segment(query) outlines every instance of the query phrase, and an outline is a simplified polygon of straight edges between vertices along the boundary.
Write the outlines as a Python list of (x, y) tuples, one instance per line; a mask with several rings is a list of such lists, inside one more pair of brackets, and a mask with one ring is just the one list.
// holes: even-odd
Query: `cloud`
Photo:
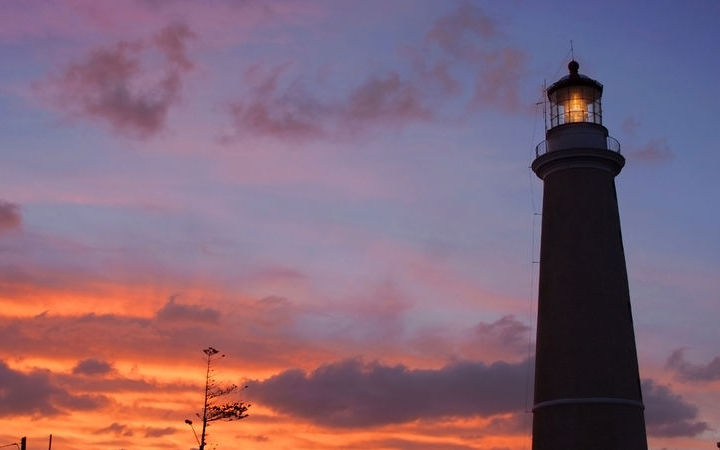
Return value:
[(672, 160), (674, 156), (667, 143), (667, 139), (664, 138), (660, 139), (652, 139), (644, 146), (636, 150), (632, 150), (628, 152), (631, 157), (638, 160), (650, 163), (663, 163)]
[(621, 124), (621, 128), (624, 133), (629, 136), (635, 136), (637, 133), (637, 131), (641, 124), (639, 120), (633, 116), (629, 116), (623, 120)]
[(720, 356), (716, 356), (707, 364), (694, 364), (686, 361), (684, 355), (685, 350), (681, 348), (674, 351), (667, 360), (666, 366), (674, 370), (679, 378), (689, 381), (713, 381), (720, 380)]
[(65, 413), (70, 410), (92, 410), (100, 408), (108, 402), (104, 396), (78, 395), (73, 394), (56, 384), (53, 380), (49, 371), (35, 370), (27, 373), (11, 369), (4, 361), (0, 361), (0, 411), (0, 416), (35, 415), (51, 416)]
[[(457, 10), (437, 20), (426, 35), (426, 41), (430, 44), (435, 44), (452, 60), (454, 65), (468, 65), (471, 71), (476, 73), (470, 105), (473, 109), (495, 108), (508, 113), (522, 112), (525, 108), (520, 95), (521, 82), (527, 71), (526, 53), (518, 48), (497, 46), (501, 33), (495, 20), (486, 14), (477, 4), (466, 1), (460, 4)], [(442, 83), (451, 88), (455, 81), (450, 77), (448, 69), (450, 63), (446, 62), (436, 66), (435, 78)]]
[(19, 228), (22, 222), (22, 218), (19, 205), (5, 201), (0, 200), (0, 234), (7, 231)]
[(389, 437), (391, 438), (368, 440), (350, 444), (343, 448), (356, 449), (367, 449), (371, 448), (380, 449), (424, 450), (470, 450), (477, 449), (477, 446), (462, 445), (448, 440), (431, 442)]
[[(490, 365), (480, 362), (456, 362), (437, 369), (412, 369), (403, 365), (388, 366), (378, 362), (364, 363), (357, 359), (349, 359), (321, 366), (309, 373), (296, 369), (287, 370), (265, 380), (251, 382), (249, 392), (255, 402), (281, 413), (328, 427), (368, 427), (409, 422), (416, 420), (434, 420), (442, 418), (480, 416), (495, 416), (484, 429), (492, 433), (499, 432), (513, 434), (521, 432), (524, 426), (521, 414), (524, 407), (522, 393), (529, 360), (518, 363), (496, 362)], [(667, 387), (648, 379), (642, 382), (647, 427), (650, 435), (660, 437), (694, 436), (708, 429), (707, 423), (697, 420), (698, 409)]]
[(707, 422), (697, 421), (698, 407), (686, 402), (680, 395), (674, 393), (666, 386), (656, 384), (653, 380), (647, 379), (642, 381), (642, 390), (645, 407), (645, 417), (649, 435), (664, 437), (694, 436), (709, 429)]
[(407, 80), (402, 80), (395, 71), (384, 77), (371, 77), (353, 91), (348, 98), (346, 110), (343, 115), (347, 125), (351, 126), (357, 122), (379, 121), (395, 123), (400, 123), (416, 121), (425, 121), (432, 118), (432, 112), (424, 105), (419, 89)]
[(322, 122), (328, 115), (327, 108), (305, 91), (300, 81), (296, 80), (288, 86), (281, 87), (279, 78), (285, 70), (286, 66), (277, 67), (267, 70), (256, 65), (245, 71), (244, 78), (249, 88), (245, 99), (230, 104), (230, 111), (235, 128), (240, 135), (247, 134), (263, 136), (271, 136), (283, 139), (298, 139), (305, 140), (319, 137), (325, 134)]
[(211, 308), (194, 305), (190, 305), (180, 304), (175, 302), (177, 296), (172, 296), (164, 306), (156, 312), (156, 317), (161, 320), (168, 321), (180, 321), (201, 322), (211, 324), (216, 324), (219, 322), (221, 315), (220, 311)]
[(475, 90), (470, 104), (475, 108), (485, 108), (492, 106), (502, 111), (510, 113), (522, 111), (524, 105), (520, 98), (520, 85), (525, 72), (526, 58), (525, 53), (512, 47), (485, 53), (478, 58), (481, 66), (475, 81)]
[(88, 376), (99, 375), (104, 375), (112, 372), (113, 368), (111, 364), (106, 361), (90, 358), (78, 362), (72, 371), (73, 374), (90, 375)]
[(454, 12), (437, 20), (427, 34), (426, 39), (437, 44), (447, 52), (460, 57), (471, 48), (467, 42), (477, 37), (490, 40), (498, 35), (496, 22), (475, 5), (465, 0)]
[(266, 70), (254, 65), (246, 74), (245, 79), (250, 86), (246, 98), (231, 104), (230, 111), (234, 126), (238, 135), (270, 136), (281, 139), (310, 140), (345, 131), (359, 131), (371, 126), (397, 126), (420, 120), (429, 120), (432, 116), (430, 110), (423, 104), (419, 89), (410, 81), (401, 79), (395, 71), (386, 76), (373, 75), (339, 99), (322, 101), (305, 90), (301, 76), (283, 84), (280, 79), (287, 66)]
[(125, 437), (133, 436), (133, 431), (126, 425), (115, 422), (110, 425), (106, 427), (94, 431), (94, 434), (113, 434), (117, 436), (127, 436)]
[(187, 54), (186, 41), (190, 39), (196, 38), (196, 36), (185, 23), (178, 23), (167, 26), (163, 29), (155, 36), (154, 41), (156, 45), (164, 54), (168, 62), (184, 70), (191, 70), (195, 65), (188, 59)]
[(340, 136), (348, 132), (352, 136), (378, 129), (398, 128), (417, 123), (427, 123), (438, 119), (443, 106), (452, 98), (463, 93), (462, 84), (452, 71), (477, 74), (471, 88), (472, 96), (466, 101), (471, 110), (487, 108), (513, 113), (523, 110), (519, 92), (521, 82), (526, 72), (526, 54), (519, 49), (512, 47), (495, 48), (500, 33), (494, 20), (475, 4), (463, 2), (455, 11), (434, 21), (422, 42), (403, 46), (404, 60), (399, 61), (399, 66), (410, 64), (410, 68), (392, 67), (379, 68), (368, 74), (359, 82), (332, 98), (328, 98), (324, 86), (308, 86), (310, 77), (304, 74), (292, 75), (288, 73), (293, 66), (288, 64), (272, 69), (264, 69), (256, 65), (245, 72), (244, 80), (247, 87), (243, 98), (232, 103), (229, 109), (236, 136), (257, 135), (289, 140), (308, 140)]
[[(105, 122), (116, 132), (136, 137), (147, 137), (157, 133), (164, 128), (169, 108), (179, 100), (182, 74), (193, 67), (186, 54), (186, 41), (194, 36), (186, 25), (175, 24), (162, 29), (149, 44), (139, 41), (126, 42), (122, 41), (113, 46), (96, 48), (84, 60), (69, 64), (61, 74), (36, 85), (42, 94), (48, 93), (57, 107), (72, 116)], [(159, 51), (164, 57), (164, 63), (156, 62), (157, 68), (142, 67), (143, 57), (153, 57), (153, 51)]]
[(389, 366), (377, 362), (365, 364), (355, 358), (321, 366), (310, 373), (295, 369), (286, 371), (265, 380), (251, 383), (249, 393), (256, 401), (279, 412), (327, 426), (338, 427), (358, 427), (377, 426), (438, 417), (503, 414), (519, 409), (523, 400), (518, 395), (527, 371), (527, 361), (515, 364), (497, 362), (489, 365), (479, 362), (457, 362), (438, 369), (411, 369), (403, 365)]
[(502, 347), (517, 353), (527, 350), (528, 342), (528, 336), (530, 332), (530, 327), (516, 319), (513, 315), (503, 316), (503, 317), (492, 323), (480, 322), (473, 328), (473, 332), (477, 340), (474, 343), (482, 345)]
[(144, 436), (147, 438), (157, 438), (176, 433), (178, 430), (172, 427), (157, 428), (149, 427), (144, 430)]

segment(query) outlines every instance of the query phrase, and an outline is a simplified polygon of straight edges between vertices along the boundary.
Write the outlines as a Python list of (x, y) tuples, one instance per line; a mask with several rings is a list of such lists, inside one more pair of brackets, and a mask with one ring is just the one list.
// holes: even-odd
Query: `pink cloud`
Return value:
[(346, 110), (344, 114), (346, 125), (351, 127), (357, 122), (361, 123), (371, 121), (398, 123), (429, 120), (433, 117), (430, 109), (424, 105), (420, 90), (411, 82), (402, 79), (394, 72), (385, 77), (371, 77), (353, 91), (346, 102)]
[(688, 381), (713, 381), (720, 380), (720, 356), (716, 356), (708, 364), (697, 364), (686, 361), (684, 354), (685, 350), (681, 348), (674, 351), (667, 360), (666, 366), (674, 371), (680, 379)]
[(246, 72), (244, 79), (251, 86), (247, 97), (231, 104), (230, 111), (234, 124), (239, 134), (267, 135), (287, 139), (301, 139), (316, 138), (324, 135), (323, 122), (328, 116), (327, 107), (311, 97), (303, 90), (300, 82), (296, 82), (282, 89), (278, 86), (279, 78), (283, 71), (282, 66), (266, 72), (255, 65)]
[(497, 23), (476, 5), (464, 0), (460, 5), (457, 10), (450, 14), (437, 20), (431, 29), (427, 34), (426, 39), (437, 44), (447, 52), (457, 57), (467, 57), (467, 51), (473, 47), (468, 45), (468, 41), (476, 38), (491, 39), (498, 35)]
[(309, 93), (304, 87), (303, 77), (299, 77), (283, 85), (279, 79), (288, 66), (265, 70), (255, 66), (246, 72), (245, 79), (251, 86), (246, 97), (230, 105), (230, 113), (238, 135), (242, 136), (247, 134), (297, 140), (310, 140), (347, 131), (353, 132), (379, 126), (401, 126), (411, 122), (431, 120), (432, 116), (429, 108), (425, 106), (419, 89), (409, 80), (403, 80), (395, 71), (384, 77), (371, 76), (341, 99), (323, 101)]
[(661, 163), (669, 161), (673, 159), (674, 155), (667, 143), (667, 139), (664, 138), (660, 139), (652, 139), (648, 141), (646, 145), (636, 150), (632, 150), (628, 152), (628, 156), (641, 161), (651, 163)]
[(0, 234), (7, 231), (20, 228), (22, 222), (22, 218), (19, 205), (1, 200), (0, 201)]
[[(449, 98), (462, 94), (461, 84), (453, 74), (454, 70), (477, 73), (468, 104), (472, 109), (492, 108), (511, 113), (524, 111), (519, 91), (526, 69), (526, 54), (517, 48), (507, 47), (497, 50), (490, 48), (499, 35), (495, 22), (473, 3), (465, 2), (450, 14), (437, 20), (431, 27), (422, 43), (413, 43), (403, 46), (402, 51), (413, 69), (406, 75), (398, 68), (380, 68), (366, 75), (365, 80), (330, 99), (315, 93), (318, 89), (309, 89), (307, 80), (314, 78), (306, 74), (288, 75), (292, 65), (286, 65), (279, 69), (263, 70), (255, 66), (246, 74), (245, 81), (251, 84), (245, 96), (231, 105), (230, 112), (238, 136), (250, 134), (287, 139), (307, 140), (339, 136), (346, 132), (353, 136), (378, 129), (399, 128), (412, 124), (432, 122), (440, 118), (440, 108)], [(290, 80), (283, 83), (283, 75)]]
[[(245, 40), (251, 30), (269, 23), (297, 23), (325, 15), (322, 7), (315, 2), (296, 0), (287, 1), (279, 0), (272, 3), (249, 1), (218, 1), (201, 3), (177, 1), (160, 2), (143, 0), (129, 0), (121, 2), (99, 2), (92, 0), (57, 0), (50, 2), (15, 2), (4, 5), (4, 13), (0, 18), (0, 36), (9, 40), (15, 40), (31, 38), (96, 39), (103, 37), (127, 39), (132, 32), (144, 34), (177, 20), (188, 23), (203, 35), (209, 35), (212, 41), (225, 45)], [(238, 33), (227, 33), (227, 29), (237, 29)]]
[[(186, 54), (186, 41), (195, 36), (185, 24), (174, 24), (163, 29), (155, 37), (151, 44), (140, 41), (121, 41), (113, 46), (96, 48), (84, 60), (69, 64), (60, 75), (36, 84), (36, 88), (41, 94), (49, 96), (57, 108), (74, 117), (80, 117), (106, 123), (116, 132), (138, 137), (147, 137), (157, 133), (164, 128), (169, 108), (179, 100), (183, 74), (193, 67)], [(160, 76), (155, 76), (152, 70), (142, 65), (142, 57), (152, 55), (152, 50), (159, 50), (166, 62), (159, 64)]]
[(524, 110), (524, 105), (520, 98), (520, 85), (526, 69), (526, 57), (524, 52), (513, 48), (506, 48), (498, 51), (494, 51), (483, 54), (479, 57), (480, 70), (475, 81), (475, 88), (471, 104), (475, 108), (494, 106), (505, 112), (519, 112)]

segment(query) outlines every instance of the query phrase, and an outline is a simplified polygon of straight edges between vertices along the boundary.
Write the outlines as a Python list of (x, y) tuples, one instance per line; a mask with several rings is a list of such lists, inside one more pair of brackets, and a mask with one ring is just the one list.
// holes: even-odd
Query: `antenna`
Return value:
[(571, 60), (574, 60), (574, 51), (573, 42), (574, 41), (570, 40), (570, 44)]
[(543, 82), (543, 116), (544, 120), (545, 130), (546, 132), (548, 129), (547, 106), (547, 82), (545, 79)]

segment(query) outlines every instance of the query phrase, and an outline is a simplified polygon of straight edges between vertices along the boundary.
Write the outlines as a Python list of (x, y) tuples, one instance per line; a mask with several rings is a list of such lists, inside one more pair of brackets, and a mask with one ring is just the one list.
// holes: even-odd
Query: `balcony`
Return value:
[[(621, 153), (621, 147), (619, 141), (612, 137), (608, 136), (604, 139), (606, 140), (606, 145), (605, 150), (611, 151), (617, 153)], [(548, 152), (547, 144), (547, 140), (544, 140), (537, 145), (535, 149), (536, 158), (537, 157)]]

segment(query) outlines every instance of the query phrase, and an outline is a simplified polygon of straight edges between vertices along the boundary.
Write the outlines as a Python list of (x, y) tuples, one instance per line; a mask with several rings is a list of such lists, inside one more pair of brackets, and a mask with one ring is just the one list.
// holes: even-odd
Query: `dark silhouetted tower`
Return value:
[(578, 73), (579, 64), (572, 60), (568, 66), (570, 73), (547, 88), (550, 112), (550, 126), (546, 133), (546, 140), (537, 147), (532, 169), (544, 182), (533, 420), (533, 450), (647, 450), (647, 444), (625, 261), (614, 179), (625, 164), (618, 142), (609, 136), (602, 122), (601, 98), (603, 87), (599, 82)]

